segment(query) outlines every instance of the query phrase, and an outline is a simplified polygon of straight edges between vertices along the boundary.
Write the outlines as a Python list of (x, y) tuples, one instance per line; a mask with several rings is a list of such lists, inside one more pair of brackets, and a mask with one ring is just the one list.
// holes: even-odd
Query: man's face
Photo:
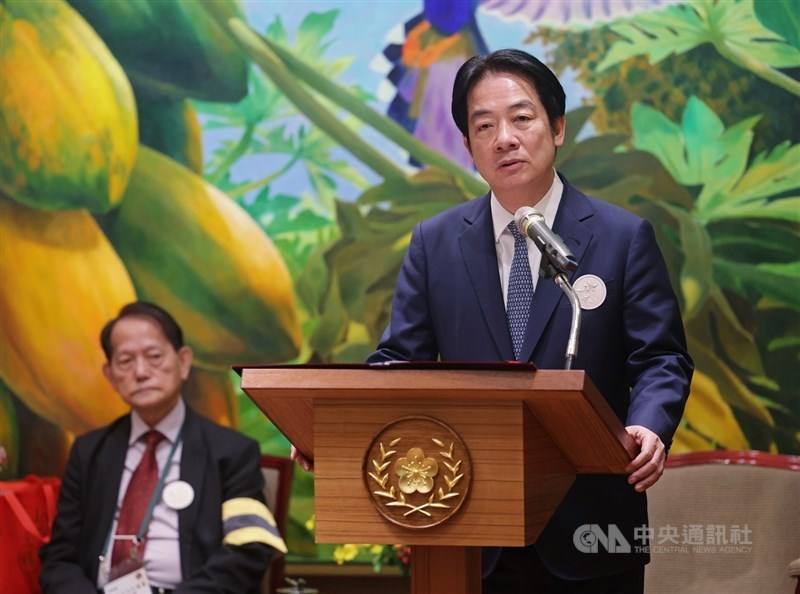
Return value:
[(104, 365), (103, 372), (124, 401), (143, 416), (156, 417), (167, 413), (177, 402), (182, 384), (188, 377), (192, 360), (192, 350), (185, 346), (176, 351), (156, 322), (147, 317), (139, 316), (129, 316), (121, 319), (114, 325), (110, 339), (112, 347), (111, 361)]
[(509, 73), (489, 73), (472, 88), (467, 96), (468, 136), (464, 141), (478, 171), (499, 198), (510, 193), (530, 193), (531, 199), (542, 197), (552, 182), (556, 147), (563, 145), (565, 128), (563, 116), (557, 121), (555, 130), (551, 128), (547, 113), (534, 87), (522, 77)]

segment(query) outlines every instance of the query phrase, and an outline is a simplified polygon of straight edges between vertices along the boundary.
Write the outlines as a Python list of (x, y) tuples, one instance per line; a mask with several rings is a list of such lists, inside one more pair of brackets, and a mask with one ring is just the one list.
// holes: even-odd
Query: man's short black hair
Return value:
[(122, 307), (116, 317), (106, 323), (101, 332), (100, 337), (101, 345), (106, 357), (110, 362), (113, 352), (111, 337), (112, 331), (117, 322), (126, 317), (136, 316), (149, 318), (159, 326), (167, 339), (177, 351), (184, 345), (182, 330), (173, 317), (164, 309), (154, 304), (143, 301), (136, 301)]
[(483, 56), (474, 56), (465, 62), (458, 71), (454, 83), (451, 110), (454, 121), (463, 135), (468, 138), (468, 123), (467, 100), (470, 89), (489, 73), (508, 73), (518, 75), (532, 84), (546, 110), (551, 128), (555, 129), (556, 121), (565, 114), (565, 92), (556, 75), (543, 63), (535, 57), (521, 50), (513, 49), (502, 49)]

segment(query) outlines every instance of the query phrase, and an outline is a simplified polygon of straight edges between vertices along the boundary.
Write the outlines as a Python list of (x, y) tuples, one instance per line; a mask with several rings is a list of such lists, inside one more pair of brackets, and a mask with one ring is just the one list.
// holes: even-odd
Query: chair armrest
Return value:
[(793, 561), (789, 564), (787, 569), (790, 576), (793, 577), (800, 578), (800, 558)]
[(798, 580), (796, 586), (795, 590), (795, 594), (800, 594), (800, 558), (793, 560), (788, 566), (787, 569), (789, 576)]

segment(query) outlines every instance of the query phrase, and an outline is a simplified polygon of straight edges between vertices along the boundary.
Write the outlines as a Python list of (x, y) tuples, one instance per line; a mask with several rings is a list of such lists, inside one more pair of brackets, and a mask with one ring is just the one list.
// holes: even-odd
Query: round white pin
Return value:
[(194, 491), (191, 485), (184, 481), (178, 480), (168, 484), (163, 488), (162, 498), (165, 504), (169, 507), (175, 510), (181, 510), (186, 508), (191, 504), (194, 499)]
[(578, 296), (581, 308), (585, 310), (592, 310), (597, 308), (604, 302), (607, 295), (607, 291), (606, 286), (603, 280), (597, 276), (592, 274), (587, 274), (580, 277), (573, 283), (573, 287)]

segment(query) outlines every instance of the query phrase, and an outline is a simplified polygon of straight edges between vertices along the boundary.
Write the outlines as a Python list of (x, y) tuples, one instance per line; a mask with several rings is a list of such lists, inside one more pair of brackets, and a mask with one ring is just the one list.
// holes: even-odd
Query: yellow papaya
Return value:
[[(718, 386), (713, 379), (701, 371), (695, 370), (692, 380), (691, 389), (684, 413), (684, 418), (696, 431), (729, 450), (742, 450), (749, 449), (749, 444), (731, 408), (721, 394)], [(687, 439), (687, 443), (698, 443), (697, 439), (691, 442)]]
[(182, 326), (187, 340), (201, 364), (222, 367), (244, 361), (285, 361), (297, 355), (301, 339), (293, 284), (283, 259), (265, 233), (243, 209), (219, 190), (172, 160), (144, 146), (140, 146), (136, 164), (121, 205), (102, 219), (106, 233), (125, 264), (140, 298), (158, 303), (169, 311)]
[(0, 456), (0, 480), (8, 480), (18, 477), (19, 439), (17, 417), (11, 393), (4, 383), (0, 380), (0, 448), (2, 452)]
[(220, 424), (225, 426), (232, 427), (236, 426), (238, 417), (238, 409), (236, 399), (236, 392), (231, 381), (229, 370), (220, 371), (204, 369), (196, 365), (192, 369), (189, 378), (183, 387), (182, 393), (187, 402), (194, 410)]
[(135, 159), (138, 141), (136, 111), (132, 89), (120, 66), (100, 39), (79, 14), (63, 1), (33, 2), (26, 0), (9, 0), (0, 4), (0, 191), (21, 203), (43, 209), (65, 209), (86, 208), (94, 212), (106, 212), (120, 200)]
[(713, 442), (695, 432), (683, 424), (679, 427), (674, 436), (670, 452), (674, 454), (704, 451), (708, 451), (716, 449)]
[(70, 0), (73, 7), (80, 12), (103, 39), (124, 68), (137, 90), (150, 96), (166, 95), (178, 98), (190, 97), (212, 101), (239, 101), (247, 94), (247, 64), (245, 58), (227, 32), (227, 19), (234, 16), (243, 16), (235, 0), (200, 1), (196, 0), (139, 0), (135, 2), (99, 0)]
[(135, 299), (135, 292), (124, 266), (92, 216), (85, 210), (55, 212), (36, 210), (0, 197), (0, 317), (0, 334), (7, 342), (0, 350), (0, 377), (21, 401), (39, 415), (69, 432), (80, 433), (107, 423), (126, 412), (127, 408), (102, 375), (101, 369), (104, 359), (98, 337), (103, 324), (116, 315), (122, 305)]

